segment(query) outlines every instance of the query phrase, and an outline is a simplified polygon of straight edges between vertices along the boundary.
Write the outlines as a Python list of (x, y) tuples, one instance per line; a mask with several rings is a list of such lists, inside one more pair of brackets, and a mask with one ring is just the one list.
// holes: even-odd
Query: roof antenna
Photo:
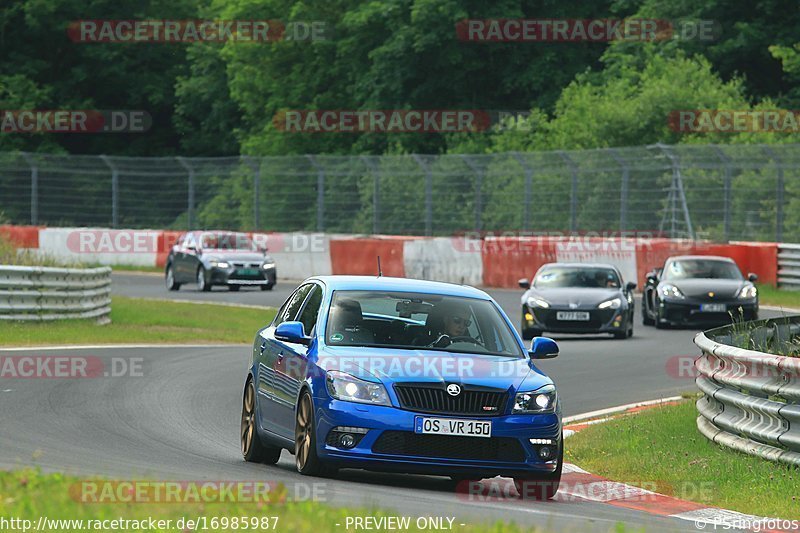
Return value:
[(381, 260), (379, 255), (378, 254), (377, 259), (378, 273), (378, 277), (382, 277)]

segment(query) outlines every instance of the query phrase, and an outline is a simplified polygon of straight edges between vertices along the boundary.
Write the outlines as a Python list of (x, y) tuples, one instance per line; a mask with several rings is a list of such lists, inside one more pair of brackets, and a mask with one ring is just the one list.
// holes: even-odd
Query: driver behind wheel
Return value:
[(414, 344), (441, 347), (449, 346), (454, 339), (469, 337), (468, 329), (471, 324), (471, 314), (468, 307), (460, 303), (444, 301), (438, 304), (430, 314), (426, 322), (427, 330), (423, 336), (415, 340)]
[(444, 333), (450, 337), (462, 337), (468, 334), (468, 329), (471, 324), (470, 314), (468, 309), (466, 309), (462, 306), (451, 306), (453, 307), (452, 311), (444, 315)]

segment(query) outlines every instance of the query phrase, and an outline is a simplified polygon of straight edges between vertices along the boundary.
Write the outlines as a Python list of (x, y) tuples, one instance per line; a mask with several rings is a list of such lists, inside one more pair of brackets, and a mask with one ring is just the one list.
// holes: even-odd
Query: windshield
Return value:
[(200, 240), (202, 249), (238, 250), (255, 251), (256, 248), (252, 240), (246, 234), (230, 233), (202, 233)]
[(524, 357), (516, 337), (492, 301), (430, 294), (364, 291), (334, 291), (326, 329), (326, 343), (332, 346), (373, 346), (406, 349), (426, 349), (460, 353), (470, 353)]
[(619, 288), (621, 285), (619, 277), (614, 269), (603, 267), (579, 267), (553, 266), (540, 271), (534, 280), (534, 287), (539, 288)]
[(705, 279), (724, 279), (741, 280), (743, 277), (737, 266), (733, 262), (716, 260), (700, 259), (671, 261), (665, 268), (663, 274), (663, 280), (674, 280), (698, 278)]

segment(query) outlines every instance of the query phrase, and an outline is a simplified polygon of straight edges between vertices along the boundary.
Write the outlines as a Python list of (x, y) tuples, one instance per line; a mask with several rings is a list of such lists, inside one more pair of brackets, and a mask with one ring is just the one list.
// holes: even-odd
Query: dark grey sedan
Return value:
[(616, 338), (624, 339), (633, 336), (633, 312), (634, 308), (633, 291), (636, 286), (635, 282), (624, 284), (620, 272), (615, 266), (608, 264), (550, 263), (541, 267), (536, 274), (532, 283), (526, 279), (519, 280), (520, 287), (527, 289), (521, 298), (522, 312), (521, 330), (524, 339), (531, 339), (545, 332), (566, 333), (610, 333)]
[(264, 290), (271, 290), (276, 282), (276, 267), (273, 259), (267, 254), (265, 249), (259, 249), (247, 234), (235, 232), (213, 231), (194, 231), (182, 235), (173, 247), (167, 258), (165, 268), (165, 282), (168, 290), (178, 290), (183, 283), (195, 283), (200, 291), (210, 291), (213, 285), (225, 285), (232, 291), (237, 291), (242, 286), (257, 286)]

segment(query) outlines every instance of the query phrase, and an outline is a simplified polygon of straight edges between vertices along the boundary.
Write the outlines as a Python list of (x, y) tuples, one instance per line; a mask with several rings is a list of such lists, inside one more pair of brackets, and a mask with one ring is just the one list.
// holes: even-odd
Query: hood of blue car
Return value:
[(529, 359), (499, 356), (446, 352), (426, 349), (404, 350), (381, 348), (351, 347), (325, 347), (320, 351), (317, 364), (326, 371), (337, 370), (368, 380), (378, 380), (388, 387), (396, 383), (454, 383), (490, 387), (505, 390), (535, 390), (545, 385), (552, 384), (552, 380), (535, 367)]

